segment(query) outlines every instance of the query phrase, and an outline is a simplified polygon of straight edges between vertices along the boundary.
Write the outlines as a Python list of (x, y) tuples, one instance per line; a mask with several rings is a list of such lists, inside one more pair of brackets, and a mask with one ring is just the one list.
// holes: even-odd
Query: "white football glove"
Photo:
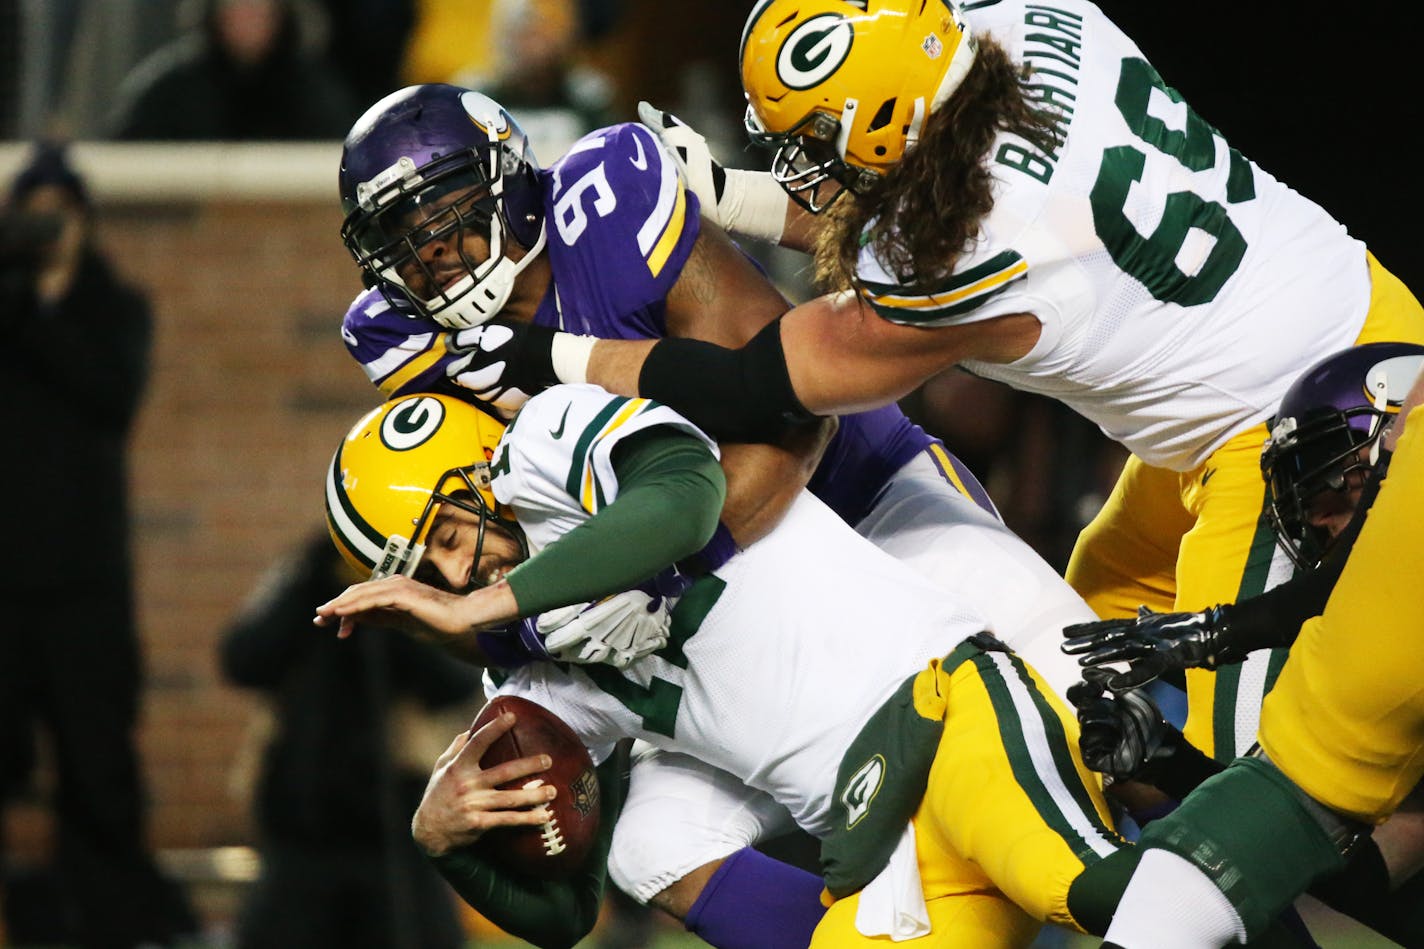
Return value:
[(590, 604), (579, 604), (543, 613), (537, 618), (536, 627), (543, 638), (544, 647), (552, 658), (573, 663), (602, 663), (621, 668), (667, 645), (673, 603), (666, 597), (650, 595), (640, 590), (632, 590), (610, 596)]
[(515, 355), (514, 350), (523, 342), (517, 336), (515, 327), (502, 323), (486, 323), (479, 326), (453, 331), (446, 334), (447, 348), (459, 358), (446, 368), (447, 377), (457, 384), (472, 391), (481, 401), (495, 408), (502, 417), (509, 420), (532, 395), (513, 383), (509, 369)]
[(703, 215), (727, 231), (776, 243), (782, 237), (789, 198), (769, 172), (727, 169), (713, 158), (705, 137), (673, 115), (657, 109), (644, 100), (638, 103), (638, 118), (658, 137), (677, 163), (688, 186), (699, 199)]

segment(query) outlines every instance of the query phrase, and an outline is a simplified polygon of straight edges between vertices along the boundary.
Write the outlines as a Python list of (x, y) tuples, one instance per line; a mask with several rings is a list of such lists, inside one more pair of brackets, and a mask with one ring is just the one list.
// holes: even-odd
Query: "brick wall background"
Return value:
[(140, 623), (147, 648), (149, 687), (141, 739), (153, 794), (153, 834), (158, 847), (206, 847), (247, 841), (245, 809), (225, 791), (229, 772), (249, 717), (248, 697), (221, 684), (214, 652), (220, 628), (275, 558), (290, 550), (322, 517), (321, 486), (324, 467), (342, 434), (377, 396), (339, 341), (339, 324), (346, 305), (360, 288), (357, 271), (336, 237), (341, 218), (334, 202), (253, 203), (220, 201), (167, 205), (130, 205), (103, 220), (103, 239), (126, 274), (152, 292), (156, 329), (153, 374), (132, 448), (131, 473)]
[(378, 398), (338, 339), (341, 314), (360, 286), (355, 268), (336, 237), (340, 217), (333, 202), (253, 202), (222, 200), (129, 204), (102, 212), (99, 236), (122, 272), (152, 294), (156, 342), (149, 388), (130, 450), (139, 621), (146, 649), (148, 680), (140, 737), (152, 798), (151, 836), (158, 848), (210, 847), (250, 842), (245, 804), (228, 794), (227, 784), (253, 708), (247, 695), (222, 684), (214, 651), (222, 627), (274, 559), (290, 550), (322, 518), (321, 481), (331, 451), (360, 413)]

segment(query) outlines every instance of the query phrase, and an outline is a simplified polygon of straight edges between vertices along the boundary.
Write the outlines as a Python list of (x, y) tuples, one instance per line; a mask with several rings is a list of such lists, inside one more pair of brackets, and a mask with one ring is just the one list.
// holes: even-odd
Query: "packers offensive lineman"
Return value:
[[(588, 358), (553, 362), (554, 375), (672, 404), (713, 435), (756, 435), (781, 419), (885, 405), (951, 365), (1064, 401), (1133, 453), (1110, 499), (1079, 539), (1067, 575), (1101, 617), (1131, 616), (1138, 608), (1197, 610), (1257, 593), (1290, 571), (1274, 554), (1257, 465), (1267, 419), (1296, 375), (1325, 354), (1370, 341), (1424, 342), (1424, 311), (1414, 296), (1328, 214), (1237, 152), (1160, 77), (1131, 40), (1086, 0), (986, 0), (955, 7), (946, 0), (761, 0), (749, 15), (739, 53), (751, 138), (776, 149), (770, 172), (734, 172), (717, 167), (700, 136), (650, 107), (643, 115), (679, 154), (706, 211), (730, 230), (816, 251), (819, 274), (834, 292), (793, 309), (742, 349), (729, 351), (684, 340), (592, 344)], [(1276, 651), (1224, 672), (1190, 671), (1188, 738), (1223, 762), (1252, 742), (1262, 697), (1285, 657)], [(506, 382), (532, 388), (549, 381), (547, 351), (572, 342), (526, 332), (498, 347)]]
[[(614, 126), (588, 135), (548, 169), (538, 170), (514, 119), (496, 103), (470, 90), (434, 85), (401, 90), (374, 105), (354, 126), (344, 148), (341, 189), (348, 216), (342, 234), (373, 286), (354, 301), (343, 323), (344, 340), (371, 380), (387, 394), (436, 391), (508, 405), (510, 399), (477, 367), (481, 354), (458, 343), (493, 314), (613, 338), (688, 334), (726, 343), (740, 343), (789, 305), (715, 226), (699, 219), (698, 204), (651, 133), (637, 125)], [(1092, 614), (1051, 568), (999, 521), (983, 489), (944, 448), (891, 406), (843, 418), (811, 482), (811, 489), (865, 536), (982, 610), (995, 634), (1031, 658), (1061, 693), (1077, 672), (1056, 653), (1056, 629)], [(747, 846), (789, 824), (783, 808), (735, 783), (660, 753), (643, 754), (609, 864), (616, 882), (636, 898), (669, 910), (710, 942), (738, 935), (749, 899), (764, 901), (780, 888), (807, 889)], [(781, 509), (765, 497), (772, 479), (786, 503), (805, 478), (761, 474), (728, 492), (751, 497), (752, 529), (724, 511), (718, 557), (763, 529)], [(811, 924), (820, 915), (815, 886), (803, 906)], [(701, 886), (715, 872), (717, 887)]]
[[(667, 646), (625, 667), (504, 659), (485, 682), (489, 693), (523, 695), (559, 714), (603, 762), (616, 740), (630, 736), (705, 761), (781, 802), (804, 829), (822, 839), (827, 888), (840, 899), (820, 922), (812, 945), (842, 947), (902, 935), (940, 946), (1026, 945), (1043, 920), (1102, 931), (1125, 873), (1097, 869), (1114, 857), (1131, 858), (1114, 832), (1098, 785), (1078, 758), (1073, 715), (1023, 660), (983, 634), (984, 619), (858, 535), (805, 491), (771, 532), (701, 578), (680, 598)], [(723, 486), (713, 444), (673, 411), (647, 400), (618, 398), (592, 386), (558, 386), (530, 400), (499, 439), (499, 424), (461, 399), (419, 394), (387, 402), (357, 423), (333, 457), (327, 480), (327, 513), (334, 538), (348, 561), (386, 576), (357, 585), (316, 609), (321, 626), (380, 620), (453, 647), (487, 663), (510, 654), (495, 627), (520, 617), (631, 586), (701, 546), (717, 521)], [(465, 898), (507, 931), (543, 944), (573, 944), (593, 923), (592, 914), (550, 913), (549, 905), (596, 910), (597, 900), (546, 881), (525, 891), (466, 847), (491, 820), (449, 822), (470, 785), (437, 776), (414, 823), (416, 836)], [(598, 889), (603, 875), (596, 856), (588, 875), (570, 887)], [(533, 795), (491, 809), (540, 803)]]

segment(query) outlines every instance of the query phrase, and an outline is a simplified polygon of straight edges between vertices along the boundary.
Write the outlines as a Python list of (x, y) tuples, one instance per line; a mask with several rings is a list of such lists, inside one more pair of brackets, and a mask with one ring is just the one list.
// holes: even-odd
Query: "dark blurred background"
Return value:
[[(683, 4), (638, 0), (0, 0), (0, 181), (5, 189), (40, 138), (71, 143), (68, 155), (92, 202), (95, 239), (116, 271), (152, 304), (153, 338), (149, 378), (127, 451), (136, 622), (143, 653), (143, 702), (135, 734), (148, 804), (147, 835), (162, 866), (190, 892), (207, 944), (227, 944), (258, 869), (260, 829), (247, 784), (272, 735), (271, 702), (227, 679), (217, 659), (222, 632), (243, 620), (276, 564), (304, 545), (319, 507), (321, 471), (339, 437), (375, 396), (336, 338), (340, 317), (361, 284), (337, 237), (336, 169), (341, 132), (378, 96), (413, 81), (452, 81), (490, 90), (524, 122), (545, 164), (592, 125), (633, 119), (639, 98), (674, 111), (705, 134), (724, 162), (746, 168), (760, 164), (743, 137), (735, 51), (749, 2)], [(1175, 4), (1111, 1), (1103, 4), (1174, 87), (1243, 154), (1332, 212), (1407, 284), (1424, 288), (1424, 260), (1413, 215), (1417, 196), (1411, 32), (1400, 5), (1364, 4), (1323, 14), (1313, 7), (1211, 2)], [(1011, 525), (1058, 567), (1116, 475), (1122, 452), (1056, 404), (951, 371), (906, 400), (906, 408), (978, 471)], [(35, 763), (12, 785), (0, 828), (0, 869), (30, 878), (44, 870), (55, 851), (53, 751), (39, 738)], [(643, 945), (673, 939), (673, 931), (612, 905), (599, 945)], [(809, 294), (801, 258), (753, 247), (793, 299)], [(499, 942), (498, 933), (463, 913), (471, 940)], [(477, 695), (454, 705), (452, 721), (469, 720), (479, 703)]]

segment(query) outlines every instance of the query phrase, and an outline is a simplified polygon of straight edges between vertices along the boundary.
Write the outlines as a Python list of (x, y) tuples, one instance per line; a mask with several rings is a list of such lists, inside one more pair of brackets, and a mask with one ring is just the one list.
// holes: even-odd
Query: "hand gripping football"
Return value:
[(482, 768), (533, 755), (546, 754), (553, 760), (550, 768), (538, 775), (505, 785), (504, 789), (526, 786), (534, 780), (556, 786), (556, 797), (547, 805), (554, 817), (540, 826), (507, 827), (491, 830), (482, 837), (479, 845), (494, 861), (519, 873), (545, 879), (563, 879), (583, 869), (596, 838), (600, 819), (600, 799), (598, 779), (589, 753), (572, 729), (558, 716), (534, 702), (515, 696), (497, 696), (485, 705), (470, 728), (472, 733), (507, 710), (517, 717), (513, 728), (494, 742), (479, 762)]

